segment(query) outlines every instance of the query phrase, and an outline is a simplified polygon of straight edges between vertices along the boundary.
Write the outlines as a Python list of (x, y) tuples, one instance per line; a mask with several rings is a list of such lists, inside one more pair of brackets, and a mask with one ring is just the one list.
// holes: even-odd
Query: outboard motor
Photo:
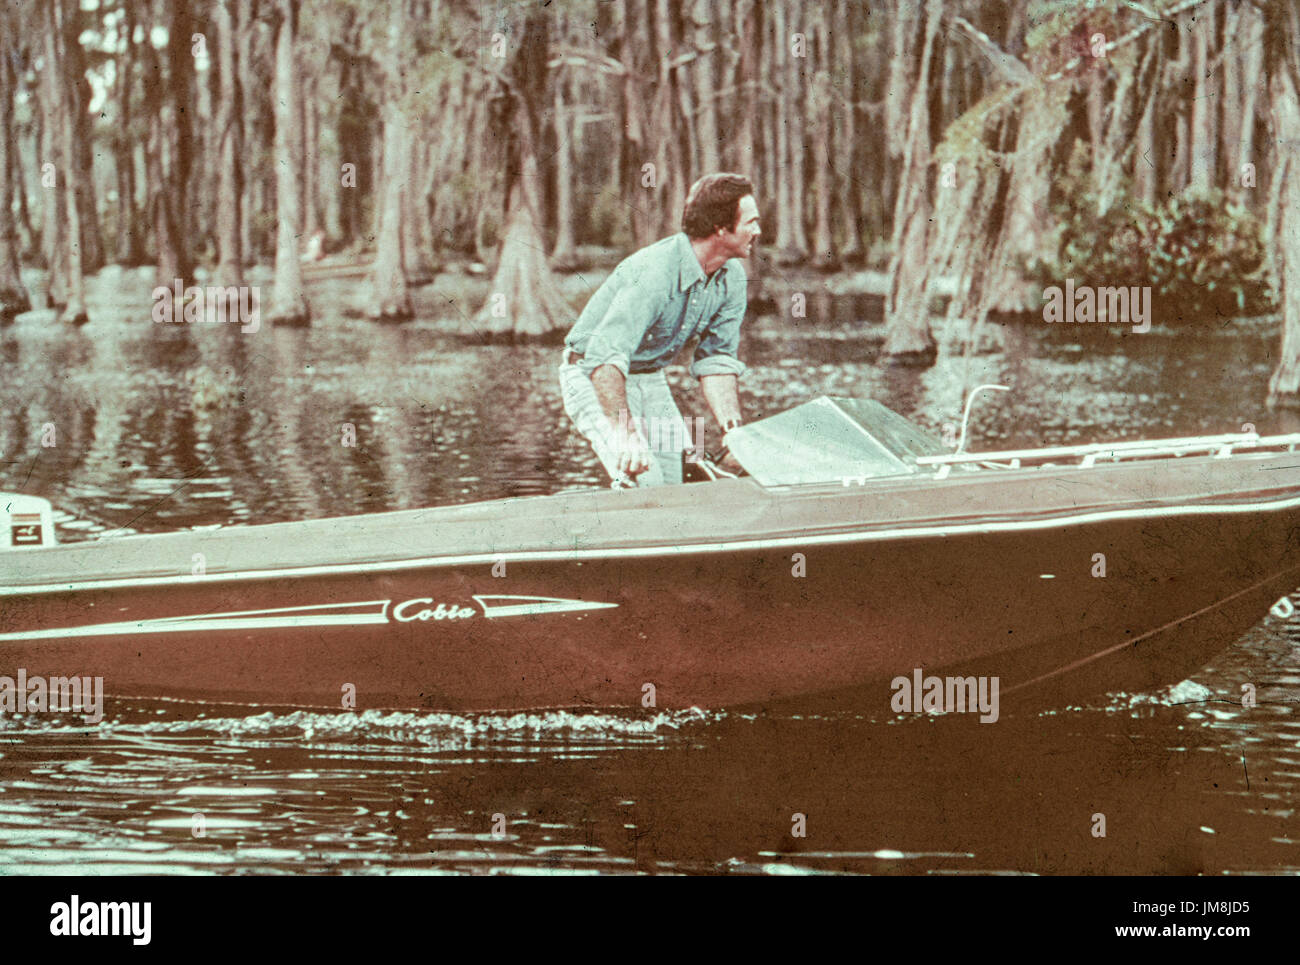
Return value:
[(0, 492), (0, 550), (17, 550), (52, 546), (56, 544), (52, 507), (48, 500), (34, 496)]

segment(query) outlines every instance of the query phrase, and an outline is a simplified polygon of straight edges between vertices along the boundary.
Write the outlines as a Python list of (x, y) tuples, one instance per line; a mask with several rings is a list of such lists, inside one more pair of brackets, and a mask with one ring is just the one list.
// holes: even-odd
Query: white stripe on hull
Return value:
[[(473, 599), (481, 605), (485, 618), (493, 618), (526, 615), (535, 615), (596, 609), (615, 608), (618, 604), (536, 597), (488, 595), (473, 595)], [(534, 602), (489, 606), (485, 600), (509, 600), (520, 601), (525, 600)]]
[[(98, 636), (128, 636), (163, 633), (291, 629), (313, 627), (388, 625), (394, 622), (390, 617), (391, 600), (363, 602), (205, 614), (0, 633), (0, 642), (24, 640), (67, 639)], [(489, 595), (475, 595), (471, 598), (480, 605), (484, 619), (615, 608), (620, 604), (544, 597)], [(357, 610), (352, 613), (322, 613), (317, 611), (342, 609)], [(396, 622), (414, 622), (422, 618), (414, 615)], [(490, 604), (484, 601), (517, 601), (504, 605)]]

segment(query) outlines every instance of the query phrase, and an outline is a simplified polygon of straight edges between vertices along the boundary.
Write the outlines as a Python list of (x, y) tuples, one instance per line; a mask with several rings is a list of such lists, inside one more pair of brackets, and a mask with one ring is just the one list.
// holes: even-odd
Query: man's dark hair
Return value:
[(682, 229), (690, 239), (705, 238), (721, 228), (734, 232), (739, 219), (739, 199), (754, 193), (753, 186), (749, 179), (741, 175), (730, 173), (715, 173), (700, 178), (691, 188), (685, 203), (682, 221)]

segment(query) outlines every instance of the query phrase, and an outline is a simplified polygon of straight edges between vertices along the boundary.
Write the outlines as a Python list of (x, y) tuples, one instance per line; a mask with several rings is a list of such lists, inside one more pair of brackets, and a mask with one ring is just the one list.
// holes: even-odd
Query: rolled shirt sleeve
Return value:
[(663, 284), (662, 272), (646, 265), (639, 270), (628, 271), (628, 276), (614, 294), (588, 339), (581, 368), (588, 375), (602, 365), (613, 365), (627, 377), (630, 371), (631, 359), (648, 330), (655, 321), (658, 302), (654, 292)]
[(722, 305), (710, 321), (699, 340), (690, 372), (693, 377), (724, 374), (742, 375), (746, 367), (738, 358), (740, 329), (747, 306), (747, 279), (741, 260), (734, 259), (727, 263), (726, 296)]

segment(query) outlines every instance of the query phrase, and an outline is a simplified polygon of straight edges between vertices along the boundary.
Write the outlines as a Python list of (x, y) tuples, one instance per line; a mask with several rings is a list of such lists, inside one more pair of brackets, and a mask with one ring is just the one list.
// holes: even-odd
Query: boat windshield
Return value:
[(911, 474), (921, 471), (914, 460), (919, 456), (949, 454), (949, 448), (896, 413), (875, 401), (822, 396), (782, 413), (734, 429), (727, 437), (732, 454), (757, 482), (765, 486), (834, 482), (848, 483), (869, 478)]

